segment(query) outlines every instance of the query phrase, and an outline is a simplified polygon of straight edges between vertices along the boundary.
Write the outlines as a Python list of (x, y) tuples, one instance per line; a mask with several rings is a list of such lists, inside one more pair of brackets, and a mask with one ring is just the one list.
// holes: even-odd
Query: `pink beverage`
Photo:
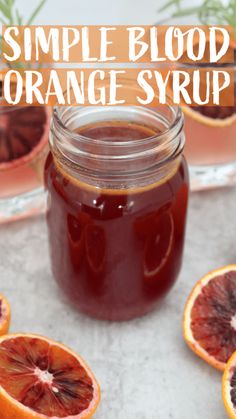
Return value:
[(185, 154), (190, 167), (190, 173), (191, 189), (195, 190), (220, 186), (236, 184), (236, 103), (232, 106), (201, 106), (192, 108), (185, 106), (183, 109), (185, 116), (185, 123), (186, 145)]
[(50, 117), (51, 113), (50, 108), (37, 106), (21, 107), (10, 107), (2, 106), (0, 109), (0, 223), (11, 219), (15, 219), (24, 216), (40, 211), (44, 210), (43, 185), (43, 168), (48, 148), (48, 137)]
[[(233, 161), (236, 154), (236, 114), (232, 113), (229, 117), (220, 119), (209, 118), (202, 114), (194, 117), (185, 110), (185, 130), (187, 139), (186, 142), (186, 154), (188, 161), (191, 165), (205, 165), (226, 164)], [(205, 107), (204, 111), (205, 113), (210, 112), (210, 108)], [(225, 113), (226, 109), (222, 108)]]

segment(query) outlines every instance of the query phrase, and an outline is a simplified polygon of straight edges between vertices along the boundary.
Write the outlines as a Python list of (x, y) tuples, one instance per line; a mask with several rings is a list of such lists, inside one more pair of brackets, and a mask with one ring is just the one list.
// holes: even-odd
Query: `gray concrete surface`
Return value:
[(195, 356), (186, 346), (181, 335), (181, 320), (184, 303), (193, 284), (207, 271), (222, 265), (236, 262), (236, 188), (194, 194), (191, 196), (185, 252), (183, 268), (178, 281), (159, 310), (143, 318), (131, 322), (118, 324), (95, 321), (79, 314), (69, 307), (55, 285), (50, 272), (45, 221), (43, 217), (14, 223), (0, 227), (0, 292), (5, 293), (12, 305), (12, 332), (33, 332), (46, 335), (70, 346), (85, 358), (99, 379), (102, 389), (102, 402), (95, 419), (223, 419), (227, 418), (221, 399), (221, 375)]

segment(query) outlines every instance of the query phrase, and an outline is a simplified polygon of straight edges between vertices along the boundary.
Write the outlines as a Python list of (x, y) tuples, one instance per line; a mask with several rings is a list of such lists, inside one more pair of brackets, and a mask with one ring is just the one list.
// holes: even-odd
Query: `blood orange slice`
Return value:
[(8, 332), (10, 323), (10, 306), (6, 298), (1, 295), (0, 296), (0, 336), (5, 334)]
[(235, 419), (236, 417), (236, 352), (234, 352), (234, 353), (229, 360), (226, 366), (225, 371), (223, 375), (222, 386), (222, 393), (224, 404), (230, 418)]
[(236, 122), (236, 105), (232, 106), (221, 106), (205, 106), (193, 107), (183, 106), (182, 109), (186, 117), (194, 120), (196, 124), (201, 124), (205, 126), (216, 128), (223, 128), (227, 127), (234, 126)]
[(211, 272), (205, 276), (197, 283), (189, 297), (185, 309), (183, 323), (185, 340), (193, 351), (208, 363), (218, 369), (223, 371), (229, 358), (236, 349), (236, 265), (230, 265)]
[(41, 149), (40, 145), (43, 139), (45, 144), (48, 133), (45, 128), (48, 128), (50, 112), (45, 109), (47, 108), (31, 106), (30, 107), (20, 108), (9, 108), (5, 107), (0, 113), (0, 125), (1, 129), (0, 148), (0, 168), (8, 169), (14, 161), (14, 166), (19, 163), (20, 159), (27, 158), (32, 155), (33, 151), (36, 147)]
[(7, 335), (0, 338), (0, 405), (1, 419), (46, 419), (51, 418), (56, 419), (60, 418), (75, 419), (90, 418), (96, 409), (100, 398), (100, 392), (98, 384), (92, 373), (80, 357), (67, 348), (60, 344), (43, 337), (32, 335)]

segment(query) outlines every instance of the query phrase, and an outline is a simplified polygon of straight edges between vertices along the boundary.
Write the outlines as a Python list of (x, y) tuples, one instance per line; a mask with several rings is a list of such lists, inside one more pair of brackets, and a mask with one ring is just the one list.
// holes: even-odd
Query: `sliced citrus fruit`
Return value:
[[(213, 105), (213, 103), (208, 103), (212, 106), (195, 106), (191, 107), (186, 104), (182, 103), (182, 108), (185, 118), (185, 132), (186, 138), (185, 155), (189, 163), (194, 166), (199, 166), (199, 170), (201, 165), (219, 165), (228, 163), (232, 161), (232, 155), (235, 155), (236, 151), (235, 133), (236, 127), (236, 81), (234, 87), (235, 92), (234, 97), (235, 99), (233, 104), (233, 92), (225, 89), (221, 97), (221, 102), (224, 106)], [(209, 67), (213, 70), (227, 65), (226, 69), (234, 73), (234, 64), (218, 63), (210, 63), (208, 52), (204, 58), (205, 63), (195, 63), (201, 71), (201, 80), (199, 93), (201, 98), (206, 97), (207, 86), (206, 85), (206, 79), (203, 75), (203, 69)], [(232, 52), (229, 63), (233, 63), (233, 53), (235, 50), (235, 40), (231, 38), (228, 52)], [(223, 41), (220, 34), (216, 35), (216, 45), (219, 49)], [(188, 61), (181, 60), (186, 66), (187, 71), (194, 68), (192, 64)], [(193, 97), (192, 93), (193, 84), (190, 84), (187, 88), (190, 97)], [(199, 43), (197, 37), (194, 37), (193, 43), (199, 48)], [(200, 185), (192, 181), (192, 188), (197, 189)], [(206, 37), (207, 52), (210, 51), (208, 37)], [(172, 96), (173, 88), (170, 84), (170, 90), (169, 94)], [(213, 186), (219, 184), (216, 179)], [(181, 67), (181, 63), (178, 63), (176, 68)], [(184, 44), (185, 52), (188, 44)], [(174, 44), (177, 49), (177, 43)]]
[(235, 351), (227, 363), (223, 376), (222, 383), (222, 394), (225, 407), (230, 418), (235, 419), (236, 417), (236, 353)]
[(1, 168), (7, 169), (14, 161), (14, 166), (20, 162), (16, 160), (22, 159), (24, 157), (32, 156), (33, 151), (35, 148), (40, 149), (39, 144), (47, 142), (48, 132), (46, 130), (48, 126), (49, 113), (47, 113), (46, 108), (33, 106), (27, 107), (17, 107), (13, 108), (9, 107), (5, 107), (0, 113), (0, 126), (1, 130), (0, 149), (0, 160)]
[(81, 358), (63, 345), (41, 336), (17, 334), (15, 335), (7, 335), (0, 338), (0, 405), (1, 419), (46, 419), (51, 418), (56, 419), (60, 418), (75, 419), (90, 418), (96, 410), (100, 397), (100, 392), (98, 384), (92, 373)]
[(212, 271), (205, 276), (197, 283), (189, 297), (184, 312), (184, 317), (183, 321), (184, 335), (186, 341), (192, 350), (209, 364), (220, 370), (224, 370), (226, 364), (231, 355), (236, 349), (236, 265), (231, 265)]
[(10, 323), (10, 306), (6, 298), (1, 295), (0, 296), (0, 336), (5, 334), (8, 332)]
[[(35, 106), (18, 106), (12, 107), (4, 106), (0, 107), (0, 182), (1, 186), (0, 195), (1, 198), (7, 198), (27, 192), (37, 187), (41, 186), (43, 178), (43, 170), (44, 164), (48, 150), (48, 137), (51, 114), (51, 110), (49, 107)], [(1, 88), (2, 82), (0, 73), (0, 100), (1, 98)]]
[(182, 110), (187, 118), (193, 119), (196, 123), (211, 127), (221, 127), (219, 128), (230, 127), (236, 123), (236, 106), (205, 106), (193, 107), (183, 106)]
[(146, 240), (144, 252), (144, 272), (145, 278), (152, 278), (156, 276), (160, 271), (166, 263), (172, 250), (174, 237), (174, 224), (173, 219), (171, 213), (167, 212), (157, 217), (156, 222), (152, 224), (153, 228), (152, 234), (149, 235)]
[[(215, 118), (204, 115), (189, 107), (183, 107), (183, 111), (185, 115), (185, 132), (187, 140), (185, 153), (189, 163), (196, 166), (201, 165), (207, 165), (224, 164), (232, 160), (232, 154), (236, 153), (235, 131), (236, 129), (236, 112), (230, 116), (223, 119), (216, 117)], [(207, 110), (209, 108), (208, 113), (211, 107), (203, 107)], [(201, 153), (203, 149), (205, 153)], [(221, 109), (224, 110), (223, 106)]]

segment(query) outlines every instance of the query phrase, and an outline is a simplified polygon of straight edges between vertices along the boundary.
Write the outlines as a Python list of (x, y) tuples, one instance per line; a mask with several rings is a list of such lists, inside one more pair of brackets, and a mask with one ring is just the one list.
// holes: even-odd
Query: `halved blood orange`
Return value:
[(5, 334), (7, 333), (9, 329), (11, 312), (10, 310), (10, 306), (6, 298), (1, 295), (0, 296), (0, 336)]
[(187, 301), (184, 312), (183, 324), (184, 332), (184, 337), (187, 343), (194, 352), (208, 363), (216, 368), (223, 371), (227, 362), (232, 354), (236, 349), (236, 265), (228, 265), (228, 266), (212, 271), (202, 278), (196, 285), (192, 291)]
[(0, 338), (0, 412), (1, 419), (43, 419), (54, 418), (81, 419), (90, 418), (97, 408), (100, 398), (100, 391), (99, 386), (94, 376), (83, 360), (77, 355), (63, 345), (41, 336), (17, 334), (15, 335), (7, 335)]
[(235, 419), (236, 417), (236, 353), (235, 351), (227, 363), (223, 376), (222, 383), (222, 394), (225, 407), (230, 418)]

